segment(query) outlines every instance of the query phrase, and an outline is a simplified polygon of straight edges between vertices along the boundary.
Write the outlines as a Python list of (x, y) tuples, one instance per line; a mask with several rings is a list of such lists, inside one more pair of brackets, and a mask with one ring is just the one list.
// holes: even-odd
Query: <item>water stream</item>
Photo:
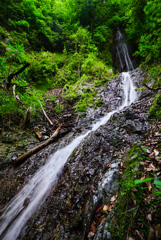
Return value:
[[(137, 99), (137, 95), (132, 81), (129, 72), (123, 72), (122, 75), (122, 87), (124, 99), (120, 107), (113, 111), (109, 113), (98, 121), (97, 123), (93, 124), (92, 129), (80, 136), (75, 139), (67, 146), (57, 151), (53, 155), (46, 163), (43, 167), (41, 167), (33, 177), (24, 187), (12, 200), (3, 214), (0, 219), (0, 235), (0, 239), (7, 240), (15, 240), (19, 235), (28, 220), (36, 210), (38, 207), (48, 195), (52, 187), (54, 182), (57, 181), (58, 177), (61, 172), (64, 165), (74, 150), (89, 133), (98, 129), (101, 125), (105, 124), (114, 113), (119, 111), (123, 109), (124, 107), (129, 105)], [(128, 69), (131, 69), (131, 63), (127, 60), (127, 64)], [(126, 57), (128, 59), (127, 54)]]
[(131, 61), (128, 49), (124, 35), (122, 34), (120, 30), (118, 30), (116, 34), (116, 40), (115, 40), (117, 44), (117, 47), (116, 48), (119, 61), (121, 66), (121, 68), (122, 72), (124, 67), (123, 65), (123, 61), (125, 62), (127, 71), (133, 70), (134, 69), (132, 61)]

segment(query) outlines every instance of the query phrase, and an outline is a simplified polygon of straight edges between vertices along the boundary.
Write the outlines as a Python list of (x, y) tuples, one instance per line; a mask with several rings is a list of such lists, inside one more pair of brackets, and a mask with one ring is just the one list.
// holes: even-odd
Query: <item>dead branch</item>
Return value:
[(13, 94), (15, 99), (19, 101), (20, 101), (20, 99), (18, 95), (18, 93), (17, 95), (15, 91), (16, 85), (13, 85)]
[(43, 112), (44, 115), (50, 124), (51, 125), (53, 125), (52, 121), (50, 120), (45, 111), (41, 103), (40, 104), (40, 100), (39, 103)]
[(35, 128), (35, 133), (39, 139), (42, 139), (42, 135), (40, 133), (38, 126)]
[(14, 160), (15, 165), (16, 164), (20, 164), (21, 163), (27, 158), (33, 154), (37, 152), (48, 145), (52, 142), (54, 138), (56, 138), (61, 128), (62, 124), (60, 124), (56, 130), (51, 136), (50, 138), (40, 144), (41, 145), (36, 146), (25, 153), (19, 157)]
[(147, 88), (152, 91), (156, 91), (161, 90), (161, 88), (155, 88), (155, 89), (150, 87), (144, 83), (142, 84)]
[(30, 63), (26, 63), (25, 65), (16, 72), (15, 73), (11, 73), (7, 78), (5, 82), (5, 88), (8, 90), (11, 84), (11, 80), (14, 79), (12, 78), (18, 75), (23, 72), (26, 68), (30, 66)]

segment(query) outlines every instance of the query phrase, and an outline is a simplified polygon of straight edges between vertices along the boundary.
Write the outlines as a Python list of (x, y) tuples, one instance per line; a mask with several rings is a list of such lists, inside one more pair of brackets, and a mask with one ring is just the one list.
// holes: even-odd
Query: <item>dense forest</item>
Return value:
[[(94, 93), (87, 93), (83, 92), (80, 94), (75, 90), (80, 83), (93, 81), (96, 86), (110, 79), (109, 74), (109, 70), (113, 68), (112, 55), (112, 49), (114, 34), (118, 27), (126, 33), (128, 42), (132, 44), (135, 56), (137, 56), (139, 62), (149, 73), (151, 77), (155, 79), (155, 88), (159, 87), (161, 70), (160, 66), (161, 48), (161, 4), (159, 0), (152, 1), (142, 0), (135, 0), (131, 1), (125, 0), (112, 0), (108, 1), (84, 0), (80, 1), (72, 0), (61, 1), (53, 0), (43, 1), (31, 0), (16, 1), (7, 1), (0, 3), (0, 20), (1, 24), (0, 33), (1, 40), (0, 47), (1, 60), (0, 65), (1, 70), (0, 75), (1, 86), (0, 93), (0, 118), (5, 124), (10, 117), (22, 118), (28, 108), (35, 116), (40, 107), (38, 100), (44, 105), (43, 98), (45, 91), (55, 88), (63, 88), (64, 94), (72, 100), (75, 99), (77, 103), (76, 108), (77, 111), (85, 111), (87, 106), (92, 100)], [(15, 86), (17, 99), (13, 94), (13, 86)], [(55, 109), (59, 112), (60, 106)]]
[[(160, 93), (161, 85), (161, 0), (155, 0), (32, 0), (0, 0), (0, 134), (0, 138), (6, 137), (9, 132), (27, 131), (29, 128), (32, 133), (33, 127), (42, 121), (42, 111), (50, 114), (52, 109), (54, 125), (51, 131), (55, 131), (61, 122), (61, 116), (71, 113), (73, 118), (77, 123), (78, 118), (82, 118), (90, 105), (96, 110), (103, 103), (96, 97), (100, 88), (106, 87), (107, 82), (118, 76), (119, 72), (114, 63), (113, 51), (116, 33), (118, 29), (126, 35), (126, 40), (129, 45), (137, 67), (144, 72), (144, 88), (153, 92), (154, 99), (148, 114), (149, 121), (152, 125), (157, 127), (157, 136), (153, 130), (146, 135), (149, 146), (154, 141), (153, 147), (149, 151), (157, 149), (152, 157), (139, 145), (132, 146), (125, 158), (130, 160), (131, 165), (125, 161), (122, 165), (125, 172), (120, 184), (122, 188), (118, 203), (119, 212), (118, 225), (113, 227), (113, 239), (125, 239), (132, 240), (135, 238), (127, 237), (138, 226), (145, 235), (137, 235), (135, 239), (155, 239), (147, 238), (150, 225), (146, 225), (147, 221), (151, 222), (151, 213), (147, 209), (159, 208), (159, 216), (156, 222), (160, 221), (160, 191), (153, 205), (144, 201), (147, 196), (147, 188), (151, 188), (150, 182), (155, 178), (160, 190), (161, 181), (152, 176), (141, 179), (141, 173), (134, 171), (136, 165), (149, 157), (150, 161), (157, 158), (158, 169), (160, 169), (160, 157), (159, 152), (161, 148), (160, 141), (156, 142), (155, 137), (160, 136), (161, 128), (160, 122), (161, 118), (161, 97)], [(161, 227), (158, 223), (158, 231), (161, 237)], [(15, 150), (18, 144), (16, 139), (15, 144)], [(143, 184), (148, 183), (145, 190)], [(125, 215), (125, 209), (130, 212)], [(107, 211), (104, 207), (100, 210)], [(146, 210), (146, 216), (142, 216)], [(137, 198), (133, 199), (135, 194)]]

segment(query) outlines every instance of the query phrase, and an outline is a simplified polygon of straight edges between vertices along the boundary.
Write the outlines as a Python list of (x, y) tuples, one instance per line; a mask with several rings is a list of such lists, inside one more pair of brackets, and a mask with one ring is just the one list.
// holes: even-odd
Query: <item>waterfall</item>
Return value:
[(129, 72), (124, 72), (122, 73), (123, 77), (123, 87), (125, 99), (124, 104), (123, 102), (122, 108), (129, 105), (136, 100), (137, 96), (137, 94), (135, 90), (135, 86), (134, 86), (130, 76)]
[[(124, 71), (122, 70), (127, 69), (127, 71), (130, 71), (134, 69), (134, 68), (133, 64), (129, 55), (129, 53), (126, 42), (124, 35), (122, 34), (120, 30), (118, 30), (116, 34), (115, 43), (116, 41), (116, 51), (117, 61), (118, 59), (121, 66), (121, 71)], [(123, 63), (125, 63), (125, 67), (124, 65)]]
[[(40, 204), (40, 202), (44, 201), (53, 185), (53, 184), (57, 179), (69, 157), (72, 153), (78, 146), (85, 137), (90, 133), (97, 130), (101, 125), (105, 124), (114, 113), (120, 111), (125, 107), (129, 105), (137, 99), (137, 95), (131, 78), (129, 72), (123, 72), (122, 75), (122, 87), (124, 98), (122, 102), (120, 107), (113, 111), (109, 113), (102, 118), (96, 123), (92, 125), (92, 129), (84, 134), (79, 136), (70, 143), (70, 144), (54, 153), (52, 157), (48, 159), (45, 165), (41, 167), (33, 177), (23, 188), (11, 201), (3, 214), (0, 219), (0, 239), (7, 240), (15, 240), (19, 235), (28, 220), (36, 210)], [(128, 69), (133, 69), (132, 63), (129, 56), (127, 49), (122, 42), (122, 36), (120, 32), (118, 32), (118, 40), (122, 48), (127, 66)]]

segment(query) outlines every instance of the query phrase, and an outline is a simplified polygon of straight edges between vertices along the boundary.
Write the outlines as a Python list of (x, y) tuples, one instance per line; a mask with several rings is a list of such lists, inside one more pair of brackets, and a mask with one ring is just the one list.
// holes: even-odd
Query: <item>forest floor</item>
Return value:
[[(50, 124), (46, 118), (41, 110), (39, 112), (39, 116), (25, 123), (25, 126), (20, 126), (21, 124), (22, 119), (18, 120), (20, 124), (18, 126), (16, 118), (16, 122), (12, 119), (5, 123), (5, 126), (2, 126), (0, 134), (0, 168), (4, 168), (7, 164), (12, 164), (16, 158), (35, 146), (41, 142), (47, 140), (54, 132), (61, 123), (62, 125), (58, 137), (63, 136), (72, 130), (77, 124), (78, 119), (80, 115), (76, 115), (75, 111), (69, 103), (63, 98), (61, 93), (61, 89), (54, 89), (47, 92), (44, 99), (46, 106), (45, 111), (47, 115), (53, 124)], [(56, 98), (55, 102), (50, 100), (52, 94)]]
[[(112, 231), (113, 239), (125, 239), (129, 240), (144, 239), (152, 240), (155, 239), (159, 240), (161, 237), (161, 183), (160, 179), (161, 175), (161, 121), (156, 123), (151, 125), (151, 126), (145, 137), (141, 138), (138, 142), (134, 143), (131, 148), (125, 150), (123, 154), (122, 159), (120, 165), (120, 188), (117, 200), (114, 209), (114, 214), (113, 218)], [(108, 208), (106, 212), (108, 214)]]

